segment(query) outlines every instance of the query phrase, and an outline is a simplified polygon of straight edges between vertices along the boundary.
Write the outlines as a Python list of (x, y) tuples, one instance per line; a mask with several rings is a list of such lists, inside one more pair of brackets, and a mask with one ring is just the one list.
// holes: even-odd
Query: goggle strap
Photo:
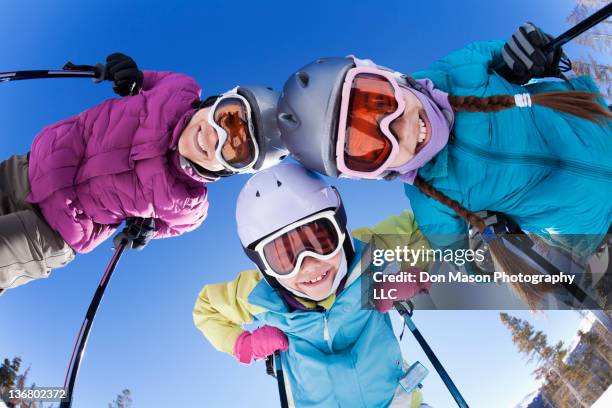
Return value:
[(216, 101), (221, 95), (212, 95), (201, 101), (199, 101), (199, 103), (197, 107), (199, 109), (207, 108), (208, 107), (213, 106)]
[(372, 60), (368, 59), (361, 59), (352, 54), (351, 54), (346, 57), (352, 59), (357, 67), (360, 66), (374, 67), (376, 68), (378, 67)]

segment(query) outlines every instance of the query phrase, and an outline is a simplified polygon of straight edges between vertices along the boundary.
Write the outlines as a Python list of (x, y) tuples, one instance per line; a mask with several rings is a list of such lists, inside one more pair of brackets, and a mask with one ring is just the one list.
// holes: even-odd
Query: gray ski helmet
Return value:
[(336, 166), (336, 143), (338, 120), (343, 82), (348, 71), (355, 66), (353, 59), (334, 57), (318, 59), (295, 72), (285, 83), (278, 105), (278, 125), (282, 134), (282, 139), (294, 158), (307, 168), (332, 177), (338, 177), (339, 173)]
[(255, 136), (259, 149), (259, 156), (252, 168), (252, 172), (256, 172), (277, 164), (285, 158), (289, 153), (282, 140), (276, 117), (279, 94), (271, 88), (257, 85), (238, 86), (237, 93), (245, 98), (250, 103), (254, 124)]

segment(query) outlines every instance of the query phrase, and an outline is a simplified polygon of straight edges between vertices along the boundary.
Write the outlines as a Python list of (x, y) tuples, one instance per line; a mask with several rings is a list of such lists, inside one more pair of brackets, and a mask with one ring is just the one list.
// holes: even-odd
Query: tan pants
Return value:
[(30, 191), (28, 176), (28, 159), (26, 155), (11, 157), (0, 164), (0, 289), (13, 288), (24, 284), (32, 280), (48, 277), (51, 270), (65, 265), (74, 258), (74, 252), (65, 242), (57, 232), (51, 229), (35, 206), (26, 202), (26, 198)]

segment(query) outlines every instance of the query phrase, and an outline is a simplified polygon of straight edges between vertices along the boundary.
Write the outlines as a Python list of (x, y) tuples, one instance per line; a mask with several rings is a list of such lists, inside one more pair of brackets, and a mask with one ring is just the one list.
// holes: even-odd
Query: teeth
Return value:
[(426, 139), (427, 133), (427, 129), (424, 121), (420, 118), (418, 119), (419, 127), (419, 132), (418, 139), (418, 143), (422, 143)]
[(327, 274), (329, 272), (325, 272), (325, 273), (316, 278), (309, 281), (307, 282), (310, 283), (315, 283), (322, 280)]
[(198, 144), (202, 150), (205, 150), (202, 142), (203, 136), (201, 130), (199, 130), (197, 135), (197, 139), (196, 139)]

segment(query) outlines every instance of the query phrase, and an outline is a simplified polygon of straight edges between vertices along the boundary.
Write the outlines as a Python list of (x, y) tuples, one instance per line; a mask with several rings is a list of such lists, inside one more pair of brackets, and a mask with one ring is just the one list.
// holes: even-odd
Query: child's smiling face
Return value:
[(410, 160), (428, 143), (431, 138), (431, 125), (428, 119), (422, 104), (416, 96), (410, 91), (402, 87), (401, 90), (406, 106), (403, 114), (391, 123), (390, 129), (398, 140), (399, 145), (399, 149), (398, 153), (388, 167), (397, 167), (406, 163)]
[(300, 267), (298, 274), (290, 278), (280, 280), (283, 285), (300, 292), (306, 295), (313, 300), (322, 300), (328, 296), (339, 269), (343, 252), (339, 251), (335, 256), (327, 260), (321, 260), (308, 256), (303, 261)]
[(221, 171), (225, 169), (216, 157), (215, 150), (219, 139), (216, 131), (208, 122), (208, 116), (211, 108), (207, 107), (196, 112), (180, 135), (178, 143), (178, 151), (184, 157), (210, 171)]

